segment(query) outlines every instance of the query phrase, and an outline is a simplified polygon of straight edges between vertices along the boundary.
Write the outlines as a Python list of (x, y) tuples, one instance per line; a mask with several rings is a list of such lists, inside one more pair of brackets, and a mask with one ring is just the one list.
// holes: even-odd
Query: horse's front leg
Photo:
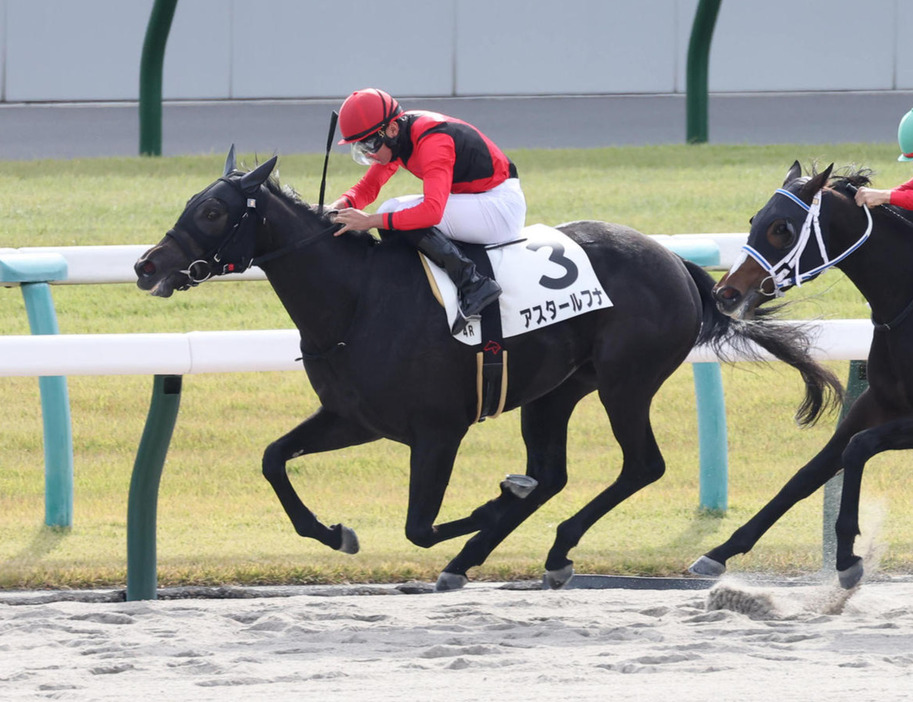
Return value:
[(466, 430), (449, 432), (437, 429), (418, 431), (417, 436), (411, 443), (409, 494), (405, 533), (408, 540), (418, 546), (428, 548), (438, 543), (460, 535), (460, 531), (448, 528), (441, 530), (433, 524), (439, 513), (450, 478), (458, 449)]
[(790, 479), (772, 500), (747, 522), (733, 533), (727, 541), (709, 551), (690, 566), (689, 571), (697, 575), (718, 577), (726, 571), (727, 560), (737, 554), (749, 552), (763, 535), (796, 503), (810, 496), (819, 489), (842, 468), (841, 457), (852, 436), (872, 425), (879, 413), (878, 407), (870, 392), (866, 391), (855, 402), (847, 416), (822, 450)]
[(837, 551), (836, 565), (841, 586), (849, 590), (859, 583), (864, 573), (862, 559), (854, 553), (855, 538), (860, 532), (858, 518), (862, 476), (865, 464), (875, 455), (888, 450), (901, 450), (913, 448), (913, 418), (903, 418), (854, 434), (843, 453), (844, 478), (839, 513), (836, 523)]
[(290, 459), (307, 454), (329, 451), (369, 442), (381, 438), (376, 433), (360, 424), (351, 421), (321, 407), (317, 412), (294, 429), (268, 446), (263, 455), (262, 469), (264, 477), (269, 481), (298, 534), (304, 537), (313, 538), (334, 549), (349, 553), (356, 553), (360, 547), (354, 531), (340, 524), (328, 527), (321, 523), (299, 498), (287, 475), (286, 464)]

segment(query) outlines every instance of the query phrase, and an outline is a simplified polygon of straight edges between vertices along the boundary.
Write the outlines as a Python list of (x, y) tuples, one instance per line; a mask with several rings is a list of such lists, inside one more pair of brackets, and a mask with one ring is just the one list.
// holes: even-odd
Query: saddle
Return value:
[[(465, 255), (473, 260), (480, 272), (497, 280), (502, 289), (501, 298), (483, 311), (481, 322), (472, 319), (464, 331), (453, 337), (460, 342), (478, 349), (478, 369), (479, 421), (487, 416), (496, 417), (503, 409), (507, 387), (507, 353), (504, 349), (504, 339), (532, 332), (586, 313), (608, 308), (613, 305), (583, 248), (561, 231), (541, 224), (526, 226), (521, 233), (522, 238), (505, 244), (485, 245), (458, 243)], [(457, 312), (457, 291), (445, 272), (420, 255), (433, 292), (446, 311), (447, 321), (451, 326)]]

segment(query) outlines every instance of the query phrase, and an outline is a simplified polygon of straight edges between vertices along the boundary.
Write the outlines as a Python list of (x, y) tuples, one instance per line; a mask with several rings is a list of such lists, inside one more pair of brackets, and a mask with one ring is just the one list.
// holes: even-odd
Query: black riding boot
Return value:
[(453, 334), (460, 333), (466, 326), (470, 318), (479, 316), (482, 310), (497, 299), (501, 293), (501, 289), (497, 282), (479, 273), (474, 263), (463, 255), (456, 245), (438, 229), (433, 227), (428, 229), (412, 230), (404, 230), (397, 233), (404, 236), (433, 262), (444, 270), (457, 288), (459, 293), (458, 315), (451, 330)]

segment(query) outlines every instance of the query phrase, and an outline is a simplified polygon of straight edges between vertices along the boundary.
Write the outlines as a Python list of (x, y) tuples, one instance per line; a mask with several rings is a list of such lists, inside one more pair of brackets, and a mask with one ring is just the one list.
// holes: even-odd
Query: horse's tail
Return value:
[(756, 311), (756, 318), (748, 321), (735, 320), (720, 312), (711, 294), (715, 281), (703, 268), (689, 261), (684, 262), (699, 291), (702, 305), (702, 325), (695, 345), (708, 345), (722, 361), (729, 362), (733, 351), (754, 360), (762, 360), (757, 346), (798, 370), (805, 384), (805, 396), (796, 413), (796, 420), (802, 425), (813, 425), (826, 411), (839, 407), (843, 399), (843, 386), (833, 373), (813, 359), (810, 354), (812, 343), (807, 330), (799, 326), (775, 321), (770, 316), (770, 311)]

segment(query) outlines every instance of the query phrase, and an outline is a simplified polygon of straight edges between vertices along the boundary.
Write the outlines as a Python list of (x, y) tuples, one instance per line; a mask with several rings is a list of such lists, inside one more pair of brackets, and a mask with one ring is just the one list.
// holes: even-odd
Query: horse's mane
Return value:
[[(320, 215), (310, 204), (303, 200), (297, 191), (289, 185), (282, 186), (275, 175), (271, 175), (265, 184), (270, 193), (287, 204), (298, 215), (313, 222), (323, 229), (332, 227), (333, 223), (326, 214)], [(369, 232), (351, 231), (346, 234), (347, 239), (361, 241), (372, 245), (380, 242)]]
[[(844, 167), (830, 177), (829, 181), (829, 185), (833, 188), (839, 189), (848, 185), (854, 186), (856, 188), (870, 185), (875, 172), (871, 169), (854, 165), (849, 165)], [(816, 175), (813, 171), (812, 175)]]
[(324, 227), (332, 225), (326, 215), (320, 215), (306, 202), (301, 198), (298, 192), (288, 185), (282, 186), (275, 175), (271, 175), (265, 184), (270, 193), (284, 202), (297, 213), (306, 218), (316, 221)]

